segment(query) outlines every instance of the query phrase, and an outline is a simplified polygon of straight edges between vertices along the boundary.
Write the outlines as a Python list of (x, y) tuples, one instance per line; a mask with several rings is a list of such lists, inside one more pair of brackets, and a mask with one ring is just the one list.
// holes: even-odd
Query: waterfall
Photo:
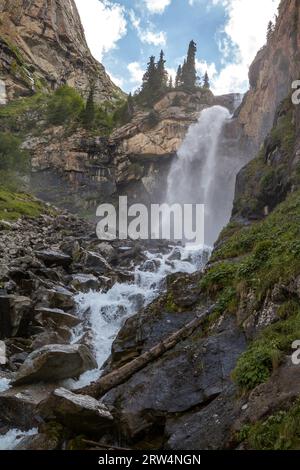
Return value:
[[(177, 272), (191, 273), (204, 268), (209, 256), (209, 247), (213, 245), (220, 231), (230, 218), (236, 175), (245, 162), (239, 152), (234, 151), (234, 139), (230, 140), (225, 131), (226, 125), (232, 121), (228, 110), (220, 106), (215, 106), (202, 111), (197, 123), (191, 126), (183, 143), (178, 152), (178, 157), (173, 163), (168, 178), (166, 202), (170, 204), (179, 203), (205, 204), (205, 247), (170, 247), (169, 253), (145, 252), (147, 259), (142, 265), (134, 267), (134, 283), (117, 283), (107, 292), (92, 292), (77, 296), (79, 315), (85, 323), (88, 312), (88, 323), (93, 335), (93, 347), (99, 369), (83, 374), (78, 381), (69, 381), (64, 385), (73, 388), (79, 388), (86, 385), (100, 376), (102, 367), (110, 354), (112, 344), (127, 317), (136, 313), (153, 301), (164, 289), (167, 275)], [(85, 334), (81, 326), (74, 333), (74, 341), (78, 341)]]
[(220, 106), (213, 106), (202, 111), (199, 117), (198, 122), (191, 126), (177, 154), (177, 158), (172, 165), (168, 178), (166, 200), (167, 204), (205, 204), (205, 245), (212, 247), (221, 230), (229, 220), (231, 214), (236, 175), (245, 162), (244, 158), (234, 152), (232, 143), (224, 131), (226, 124), (230, 124), (231, 115), (227, 109)]

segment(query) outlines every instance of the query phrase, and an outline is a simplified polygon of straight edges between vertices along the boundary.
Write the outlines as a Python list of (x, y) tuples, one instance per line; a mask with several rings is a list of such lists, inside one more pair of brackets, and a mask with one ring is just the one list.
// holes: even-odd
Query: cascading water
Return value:
[[(94, 351), (96, 355), (99, 369), (82, 374), (78, 382), (68, 381), (67, 385), (72, 388), (78, 388), (86, 385), (101, 376), (101, 368), (109, 356), (112, 344), (125, 319), (137, 312), (156, 298), (163, 289), (166, 276), (171, 273), (180, 272), (192, 273), (204, 267), (208, 258), (210, 249), (205, 247), (212, 246), (224, 225), (228, 222), (231, 212), (236, 174), (245, 162), (244, 158), (233, 151), (233, 145), (225, 134), (224, 130), (231, 117), (228, 110), (220, 106), (214, 106), (202, 111), (197, 123), (191, 126), (183, 143), (178, 152), (178, 157), (172, 166), (169, 175), (166, 202), (170, 204), (179, 203), (205, 204), (205, 246), (199, 247), (175, 247), (167, 254), (157, 254), (146, 253), (147, 261), (135, 269), (134, 283), (117, 283), (107, 293), (92, 292), (78, 296), (79, 315), (84, 319), (89, 311), (88, 317), (93, 336)], [(79, 326), (74, 336), (74, 341), (78, 339), (84, 332)]]
[(224, 133), (225, 126), (230, 123), (231, 116), (228, 110), (220, 106), (213, 106), (202, 111), (196, 124), (191, 126), (183, 143), (178, 152), (178, 157), (173, 164), (169, 174), (166, 200), (168, 204), (180, 203), (199, 204), (205, 204), (205, 245), (213, 246), (221, 230), (228, 221), (231, 214), (236, 174), (246, 161), (243, 157), (232, 152), (231, 143)]
[[(79, 314), (83, 318), (89, 310), (89, 324), (93, 333), (94, 350), (99, 369), (87, 372), (80, 377), (79, 381), (67, 381), (63, 385), (73, 388), (80, 388), (97, 379), (101, 374), (101, 368), (110, 354), (113, 341), (125, 320), (155, 299), (164, 288), (164, 281), (167, 275), (175, 272), (192, 273), (204, 267), (209, 257), (209, 251), (192, 248), (174, 247), (166, 254), (161, 254), (146, 252), (146, 261), (134, 270), (134, 283), (116, 283), (107, 293), (92, 292), (78, 296), (77, 300), (79, 308)], [(82, 328), (78, 327), (74, 335), (74, 342), (83, 334)]]

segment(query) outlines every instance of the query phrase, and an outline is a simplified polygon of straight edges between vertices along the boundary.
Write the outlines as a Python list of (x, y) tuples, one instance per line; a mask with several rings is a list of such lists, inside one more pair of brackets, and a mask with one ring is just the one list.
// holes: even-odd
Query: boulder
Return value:
[(86, 293), (90, 291), (91, 290), (97, 291), (101, 290), (101, 288), (105, 286), (105, 279), (107, 278), (99, 279), (95, 276), (91, 274), (74, 274), (76, 275), (72, 275), (72, 280), (70, 283), (71, 287), (72, 287), (78, 291)]
[(103, 243), (105, 242), (98, 244), (96, 248), (97, 252), (101, 254), (109, 263), (113, 261), (117, 258), (117, 254), (116, 251), (112, 245), (108, 243)]
[(66, 326), (72, 328), (76, 326), (81, 323), (81, 320), (77, 317), (73, 315), (67, 313), (60, 309), (53, 309), (40, 307), (35, 309), (35, 320), (39, 322), (39, 323), (43, 325), (48, 323), (53, 324), (60, 326)]
[(39, 424), (37, 417), (37, 407), (41, 402), (51, 395), (56, 386), (51, 384), (38, 384), (34, 385), (29, 385), (11, 388), (0, 394), (0, 421), (14, 428), (16, 428), (26, 431), (35, 427)]
[(39, 300), (38, 307), (49, 307), (52, 309), (61, 309), (67, 311), (73, 310), (76, 304), (75, 302), (73, 293), (62, 287), (58, 286), (52, 289), (44, 289), (39, 292), (38, 295)]
[(40, 260), (44, 262), (45, 265), (49, 267), (53, 266), (57, 266), (68, 267), (72, 262), (72, 258), (69, 256), (59, 251), (47, 250), (42, 250), (44, 251), (39, 251), (35, 252), (36, 257)]
[(30, 298), (14, 295), (4, 295), (0, 295), (0, 339), (12, 337), (26, 332), (27, 327), (30, 320), (31, 314), (31, 307), (32, 307)]
[(51, 396), (45, 402), (41, 403), (40, 409), (40, 413), (43, 418), (47, 420), (53, 418), (68, 428), (78, 433), (83, 433), (100, 435), (105, 431), (112, 428), (114, 423), (112, 414), (106, 406), (95, 399), (86, 395), (75, 394), (68, 390), (63, 388), (60, 388), (55, 390)]
[(230, 383), (230, 375), (236, 364), (237, 359), (247, 346), (244, 335), (237, 327), (233, 318), (227, 317), (211, 337), (206, 338), (202, 337), (201, 331), (197, 331), (190, 337), (180, 342), (172, 349), (164, 354), (160, 358), (133, 375), (129, 380), (108, 392), (103, 399), (104, 404), (115, 407), (120, 420), (121, 432), (130, 439), (135, 439), (139, 434), (151, 432), (171, 414), (186, 412), (197, 406), (202, 406), (211, 401), (223, 392)]
[(16, 385), (28, 384), (42, 381), (47, 382), (55, 381), (79, 376), (86, 371), (97, 367), (97, 363), (90, 351), (85, 345), (49, 345), (41, 348), (30, 354), (17, 373), (14, 383)]
[(112, 270), (112, 268), (102, 255), (99, 254), (91, 251), (84, 251), (81, 261), (87, 271), (96, 274), (104, 274), (107, 272)]

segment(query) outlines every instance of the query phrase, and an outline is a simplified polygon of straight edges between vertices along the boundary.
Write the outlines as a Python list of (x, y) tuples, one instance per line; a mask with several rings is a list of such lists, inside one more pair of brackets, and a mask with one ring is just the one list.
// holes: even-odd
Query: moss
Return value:
[(22, 216), (27, 216), (31, 218), (38, 217), (42, 212), (46, 212), (45, 206), (40, 202), (36, 200), (31, 196), (27, 194), (20, 193), (15, 193), (4, 189), (0, 189), (0, 220), (16, 220)]
[(300, 337), (300, 308), (299, 304), (292, 304), (292, 309), (289, 313), (287, 310), (289, 304), (282, 309), (288, 317), (264, 329), (257, 339), (249, 345), (247, 350), (239, 359), (236, 367), (233, 373), (233, 378), (240, 388), (247, 391), (268, 380), (273, 370), (277, 367), (284, 356), (291, 350), (291, 346), (294, 341)]
[(240, 442), (245, 441), (248, 448), (255, 450), (300, 450), (300, 402), (298, 401), (286, 411), (280, 411), (263, 421), (258, 422), (253, 425), (248, 425), (244, 426), (238, 435), (238, 439)]

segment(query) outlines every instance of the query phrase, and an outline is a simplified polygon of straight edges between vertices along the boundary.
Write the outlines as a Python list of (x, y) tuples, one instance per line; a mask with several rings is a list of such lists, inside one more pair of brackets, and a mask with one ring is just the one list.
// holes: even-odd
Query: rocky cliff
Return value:
[[(87, 93), (91, 79), (95, 84), (95, 96), (98, 101), (109, 100), (121, 94), (121, 90), (112, 83), (103, 66), (92, 57), (86, 42), (84, 32), (74, 0), (0, 0), (0, 77), (1, 81), (0, 98), (3, 103), (5, 97), (10, 99), (46, 88), (52, 90), (65, 83), (77, 89), (83, 94)], [(6, 97), (4, 93), (4, 84), (6, 88)]]
[(300, 58), (299, 54), (300, 36), (300, 22), (299, 18), (300, 10), (300, 5), (298, 0), (285, 0), (281, 2), (279, 9), (279, 14), (274, 31), (267, 43), (258, 53), (250, 68), (249, 74), (250, 84), (250, 90), (246, 95), (242, 106), (239, 113), (239, 121), (243, 128), (246, 136), (250, 138), (254, 143), (257, 150), (272, 127), (275, 113), (278, 106), (283, 99), (285, 99), (292, 90), (291, 86), (293, 81), (299, 79), (300, 73)]
[[(30, 152), (32, 165), (31, 187), (38, 196), (76, 212), (86, 212), (93, 216), (97, 205), (104, 200), (108, 201), (118, 194), (126, 194), (133, 199), (139, 198), (145, 203), (162, 201), (169, 167), (190, 126), (197, 121), (200, 111), (215, 104), (224, 105), (233, 112), (239, 95), (228, 95), (216, 97), (209, 91), (190, 93), (179, 91), (173, 91), (168, 93), (154, 105), (152, 110), (136, 109), (129, 123), (114, 129), (110, 135), (106, 137), (79, 129), (70, 133), (63, 126), (59, 127), (50, 126), (38, 133), (38, 137), (30, 132), (22, 146)], [(234, 134), (231, 138), (238, 137), (240, 131), (235, 119), (230, 131)]]

